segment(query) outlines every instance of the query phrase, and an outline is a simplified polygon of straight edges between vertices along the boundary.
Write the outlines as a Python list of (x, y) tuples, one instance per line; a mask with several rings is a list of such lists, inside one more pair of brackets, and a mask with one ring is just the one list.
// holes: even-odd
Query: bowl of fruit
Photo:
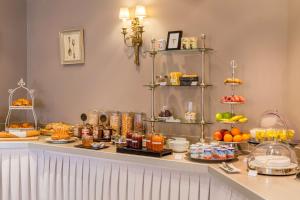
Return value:
[(238, 128), (234, 127), (230, 129), (232, 130), (224, 129), (218, 130), (214, 132), (213, 137), (214, 140), (217, 141), (225, 143), (238, 143), (247, 142), (251, 137), (252, 136), (248, 133), (244, 133)]
[(248, 121), (248, 118), (243, 115), (238, 115), (228, 112), (224, 112), (222, 113), (217, 113), (216, 116), (216, 121), (222, 123), (231, 124), (240, 123), (244, 123)]
[(245, 103), (246, 100), (245, 99), (243, 96), (233, 95), (229, 96), (225, 96), (221, 98), (221, 103), (228, 104), (241, 104)]

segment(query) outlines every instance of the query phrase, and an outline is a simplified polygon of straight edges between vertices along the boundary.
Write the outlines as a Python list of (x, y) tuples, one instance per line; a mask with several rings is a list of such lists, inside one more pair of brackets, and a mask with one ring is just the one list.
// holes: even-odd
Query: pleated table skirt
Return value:
[(183, 200), (214, 199), (218, 200), (245, 199), (239, 192), (234, 190), (212, 177), (207, 173), (193, 173), (182, 170), (165, 169), (158, 166), (144, 166), (138, 163), (128, 163), (111, 160), (93, 158), (61, 153), (38, 150), (19, 149), (15, 150), (7, 149), (0, 149), (0, 199), (5, 200), (170, 200)]

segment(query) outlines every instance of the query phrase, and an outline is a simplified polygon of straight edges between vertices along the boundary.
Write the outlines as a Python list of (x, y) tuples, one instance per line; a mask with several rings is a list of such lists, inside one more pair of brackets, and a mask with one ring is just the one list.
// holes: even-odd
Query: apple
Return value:
[(223, 140), (223, 136), (221, 132), (220, 131), (216, 131), (213, 135), (214, 140), (219, 141)]
[(225, 134), (229, 132), (227, 129), (221, 129), (220, 132), (222, 135), (223, 138)]

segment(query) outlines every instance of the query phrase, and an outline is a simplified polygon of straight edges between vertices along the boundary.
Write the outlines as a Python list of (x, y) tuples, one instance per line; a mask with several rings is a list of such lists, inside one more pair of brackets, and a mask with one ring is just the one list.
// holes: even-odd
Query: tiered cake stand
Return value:
[[(11, 133), (20, 132), (25, 132), (29, 130), (36, 130), (37, 128), (37, 118), (34, 109), (34, 94), (33, 96), (34, 90), (26, 88), (25, 85), (25, 83), (22, 78), (18, 83), (18, 87), (14, 89), (10, 89), (8, 90), (9, 94), (9, 107), (7, 117), (6, 116), (5, 129), (6, 131)], [(10, 123), (11, 113), (14, 111), (31, 111), (33, 116), (34, 122), (34, 127), (32, 128), (10, 128)], [(25, 90), (27, 95), (26, 95), (28, 99), (29, 97), (32, 103), (30, 106), (13, 106), (13, 103), (14, 97), (17, 91), (19, 91), (20, 90)]]

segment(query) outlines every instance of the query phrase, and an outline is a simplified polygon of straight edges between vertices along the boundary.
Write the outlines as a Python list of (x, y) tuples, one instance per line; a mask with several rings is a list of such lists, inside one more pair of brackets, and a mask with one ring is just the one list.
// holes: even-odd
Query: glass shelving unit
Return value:
[[(205, 78), (206, 72), (206, 62), (205, 58), (207, 53), (208, 53), (214, 50), (206, 47), (206, 34), (201, 35), (202, 44), (200, 48), (185, 50), (170, 50), (156, 51), (153, 47), (153, 49), (149, 51), (145, 51), (152, 57), (152, 78), (151, 83), (143, 86), (150, 88), (151, 92), (151, 118), (144, 121), (151, 123), (151, 132), (155, 132), (155, 123), (177, 124), (194, 125), (199, 125), (201, 128), (200, 142), (205, 142), (205, 126), (213, 123), (208, 121), (205, 118), (205, 90), (209, 87), (213, 85), (208, 83), (207, 83)], [(200, 109), (201, 114), (200, 118), (196, 121), (187, 121), (183, 120), (177, 121), (167, 121), (159, 120), (155, 115), (155, 88), (168, 88), (200, 88), (201, 90), (201, 111)], [(180, 85), (176, 86), (172, 85), (160, 85), (155, 82), (155, 61), (157, 54), (164, 54), (162, 55), (171, 54), (181, 54), (185, 55), (194, 54), (199, 54), (201, 57), (201, 81), (198, 85), (186, 86)], [(153, 39), (152, 44), (154, 48), (154, 41)]]

